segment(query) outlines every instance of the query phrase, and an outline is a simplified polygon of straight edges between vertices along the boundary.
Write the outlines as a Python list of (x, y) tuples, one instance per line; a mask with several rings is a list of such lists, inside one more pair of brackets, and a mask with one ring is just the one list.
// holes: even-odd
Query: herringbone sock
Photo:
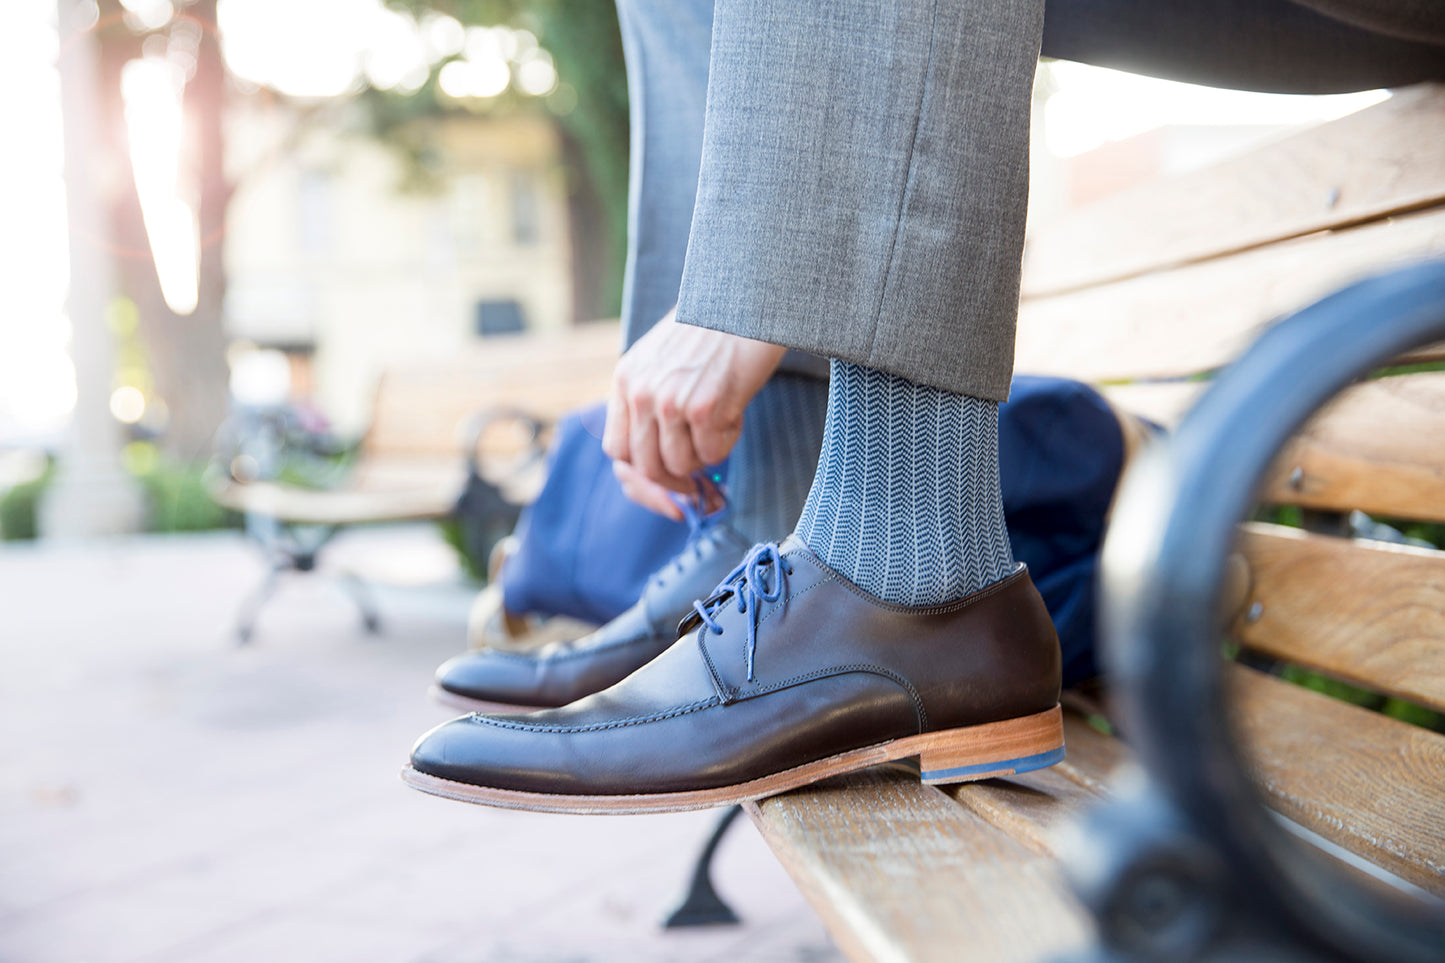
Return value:
[(871, 594), (890, 602), (913, 607), (955, 600), (1009, 574), (1015, 566), (1003, 516), (998, 457), (998, 403), (923, 386), (869, 367), (833, 360), (824, 440), (816, 474), (795, 533), (825, 562)]
[(744, 414), (743, 430), (728, 463), (727, 478), (730, 506), (729, 521), (740, 533), (754, 542), (781, 541), (797, 522), (812, 481), (823, 437), (828, 391), (827, 384), (819, 379), (790, 373), (775, 374), (750, 403)]

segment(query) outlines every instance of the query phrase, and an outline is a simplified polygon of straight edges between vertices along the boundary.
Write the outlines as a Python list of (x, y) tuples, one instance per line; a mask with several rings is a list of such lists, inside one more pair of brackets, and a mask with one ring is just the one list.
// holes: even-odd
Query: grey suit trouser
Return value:
[[(630, 242), (623, 314), (628, 345), (676, 303), (681, 321), (873, 367), (920, 383), (992, 400), (1006, 400), (1011, 376), (1026, 202), (1031, 89), (1041, 44), (1044, 54), (1193, 82), (1279, 92), (1334, 92), (1404, 84), (1445, 75), (1445, 47), (1368, 32), (1299, 5), (1341, 6), (1338, 0), (732, 0), (618, 0), (633, 106)], [(806, 356), (791, 356), (794, 367), (807, 368)]]

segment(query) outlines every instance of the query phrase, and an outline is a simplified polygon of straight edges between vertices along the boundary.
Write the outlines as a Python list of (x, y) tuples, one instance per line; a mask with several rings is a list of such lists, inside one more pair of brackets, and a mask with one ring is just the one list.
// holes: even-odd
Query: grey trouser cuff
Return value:
[(881, 369), (922, 384), (997, 401), (1006, 400), (1011, 374), (1027, 190), (1029, 106), (1043, 20), (1043, 0), (942, 4), (926, 0), (870, 0), (845, 4), (798, 3), (793, 0), (721, 0), (715, 9), (701, 169), (678, 305), (678, 320)]

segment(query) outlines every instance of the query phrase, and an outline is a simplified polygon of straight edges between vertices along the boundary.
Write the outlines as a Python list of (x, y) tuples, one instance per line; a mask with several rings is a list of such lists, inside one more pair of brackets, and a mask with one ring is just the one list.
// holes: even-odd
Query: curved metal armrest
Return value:
[(1445, 338), (1445, 261), (1431, 261), (1362, 281), (1272, 326), (1219, 378), (1169, 439), (1145, 452), (1125, 483), (1103, 554), (1102, 637), (1125, 728), (1147, 771), (1147, 783), (1109, 809), (1096, 812), (1071, 871), (1111, 951), (1148, 961), (1236, 958), (1438, 961), (1445, 943), (1445, 903), (1364, 888), (1318, 851), (1287, 834), (1270, 816), (1247, 775), (1227, 720), (1220, 649), (1220, 606), (1237, 525), (1255, 503), (1261, 478), (1292, 435), (1339, 390), (1410, 349)]
[(476, 412), (464, 423), (461, 431), (465, 461), (469, 472), (476, 477), (484, 477), (481, 470), (482, 464), (481, 442), (488, 430), (501, 422), (512, 421), (521, 424), (528, 433), (526, 441), (527, 448), (524, 456), (515, 467), (520, 470), (533, 464), (547, 454), (543, 438), (553, 423), (549, 420), (518, 408), (503, 406), (490, 406)]

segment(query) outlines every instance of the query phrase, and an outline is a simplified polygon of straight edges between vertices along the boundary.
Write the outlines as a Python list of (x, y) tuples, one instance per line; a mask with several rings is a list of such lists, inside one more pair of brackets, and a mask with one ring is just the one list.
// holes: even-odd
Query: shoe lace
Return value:
[(648, 581), (648, 588), (653, 587), (667, 575), (686, 571), (689, 559), (696, 561), (702, 559), (704, 547), (720, 533), (716, 526), (728, 509), (725, 491), (720, 485), (716, 485), (717, 492), (723, 499), (720, 507), (710, 513), (703, 510), (705, 502), (701, 489), (696, 497), (673, 496), (672, 500), (682, 513), (689, 529), (688, 538), (682, 550), (669, 562), (651, 576)]
[(748, 682), (755, 680), (754, 665), (759, 613), (763, 604), (775, 602), (783, 597), (786, 577), (792, 573), (791, 563), (782, 555), (776, 543), (763, 543), (753, 547), (738, 566), (725, 578), (707, 599), (694, 602), (693, 609), (702, 622), (701, 633), (712, 632), (721, 636), (724, 630), (715, 618), (729, 601), (734, 601), (738, 612), (748, 614), (745, 656)]

